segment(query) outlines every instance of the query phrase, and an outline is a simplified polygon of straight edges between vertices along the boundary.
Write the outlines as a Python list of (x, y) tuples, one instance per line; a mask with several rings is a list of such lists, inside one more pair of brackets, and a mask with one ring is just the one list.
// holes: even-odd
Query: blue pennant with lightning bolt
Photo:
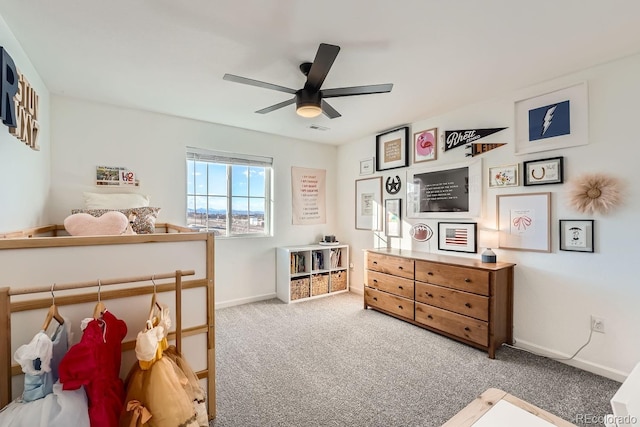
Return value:
[(570, 134), (570, 107), (569, 100), (541, 107), (535, 109), (529, 110), (529, 141), (533, 141), (542, 139), (555, 137)]

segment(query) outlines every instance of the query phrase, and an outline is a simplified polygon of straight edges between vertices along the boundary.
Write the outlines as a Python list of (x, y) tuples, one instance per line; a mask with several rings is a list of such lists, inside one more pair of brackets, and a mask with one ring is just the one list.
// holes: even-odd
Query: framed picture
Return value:
[(534, 97), (521, 100), (515, 102), (515, 154), (524, 154), (570, 147), (588, 144), (588, 90), (586, 82), (582, 82), (569, 87)]
[(385, 202), (385, 235), (389, 237), (402, 237), (402, 224), (401, 205), (402, 199), (386, 199)]
[(511, 164), (513, 165), (508, 165), (492, 167), (489, 168), (488, 180), (490, 188), (500, 187), (504, 187), (519, 186), (519, 164)]
[(437, 167), (424, 168), (412, 168), (407, 171), (406, 185), (407, 189), (407, 217), (414, 218), (472, 218), (481, 216), (482, 172), (482, 164), (481, 159), (474, 159), (473, 161)]
[(360, 161), (360, 170), (359, 174), (362, 175), (369, 175), (374, 173), (374, 158), (372, 157), (373, 158), (364, 159)]
[(544, 193), (497, 195), (497, 219), (499, 234), (499, 248), (545, 252), (550, 252), (550, 205), (551, 193)]
[(437, 128), (432, 129), (426, 130), (414, 133), (413, 138), (413, 163), (418, 163), (437, 159), (437, 138), (438, 140)]
[(563, 183), (563, 157), (556, 157), (554, 158), (543, 159), (523, 162), (524, 178), (524, 186), (551, 184)]
[(408, 165), (408, 141), (409, 127), (402, 127), (377, 135), (376, 138), (376, 170), (379, 171), (409, 166)]
[(382, 177), (369, 178), (356, 180), (355, 187), (355, 228), (362, 230), (381, 230), (382, 216)]
[(588, 252), (593, 253), (594, 251), (594, 220), (559, 220), (559, 230), (560, 242), (559, 249), (566, 251)]
[(444, 222), (438, 222), (438, 249), (441, 250), (472, 253), (477, 253), (477, 241), (476, 237), (477, 231), (477, 223), (466, 223)]

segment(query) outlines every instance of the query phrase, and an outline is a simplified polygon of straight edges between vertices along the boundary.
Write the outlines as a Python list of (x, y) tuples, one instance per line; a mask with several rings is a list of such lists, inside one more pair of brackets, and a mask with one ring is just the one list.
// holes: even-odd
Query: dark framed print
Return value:
[(560, 250), (566, 251), (589, 252), (594, 252), (594, 220), (561, 220), (559, 222)]
[(438, 249), (441, 250), (472, 253), (477, 253), (477, 240), (476, 236), (477, 232), (477, 223), (438, 222)]
[(558, 157), (527, 161), (523, 162), (524, 185), (527, 186), (563, 183), (563, 156)]
[(402, 127), (377, 135), (376, 138), (376, 171), (380, 171), (408, 166), (409, 162), (408, 157), (408, 143), (409, 127)]
[(386, 199), (385, 202), (385, 235), (389, 237), (402, 237), (402, 224), (401, 205), (402, 199)]

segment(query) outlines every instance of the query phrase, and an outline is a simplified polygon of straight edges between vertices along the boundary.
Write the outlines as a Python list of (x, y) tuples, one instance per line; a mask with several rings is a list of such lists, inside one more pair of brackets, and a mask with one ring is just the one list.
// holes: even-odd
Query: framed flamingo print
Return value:
[(434, 128), (414, 133), (413, 142), (413, 163), (418, 163), (437, 159), (437, 128)]

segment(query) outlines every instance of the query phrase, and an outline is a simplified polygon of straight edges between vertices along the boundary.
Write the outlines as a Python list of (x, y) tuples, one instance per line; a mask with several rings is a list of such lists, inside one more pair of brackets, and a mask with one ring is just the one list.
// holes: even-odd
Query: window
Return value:
[(193, 148), (187, 148), (187, 225), (193, 228), (214, 231), (217, 236), (269, 236), (271, 229), (271, 200), (272, 158), (216, 152)]

